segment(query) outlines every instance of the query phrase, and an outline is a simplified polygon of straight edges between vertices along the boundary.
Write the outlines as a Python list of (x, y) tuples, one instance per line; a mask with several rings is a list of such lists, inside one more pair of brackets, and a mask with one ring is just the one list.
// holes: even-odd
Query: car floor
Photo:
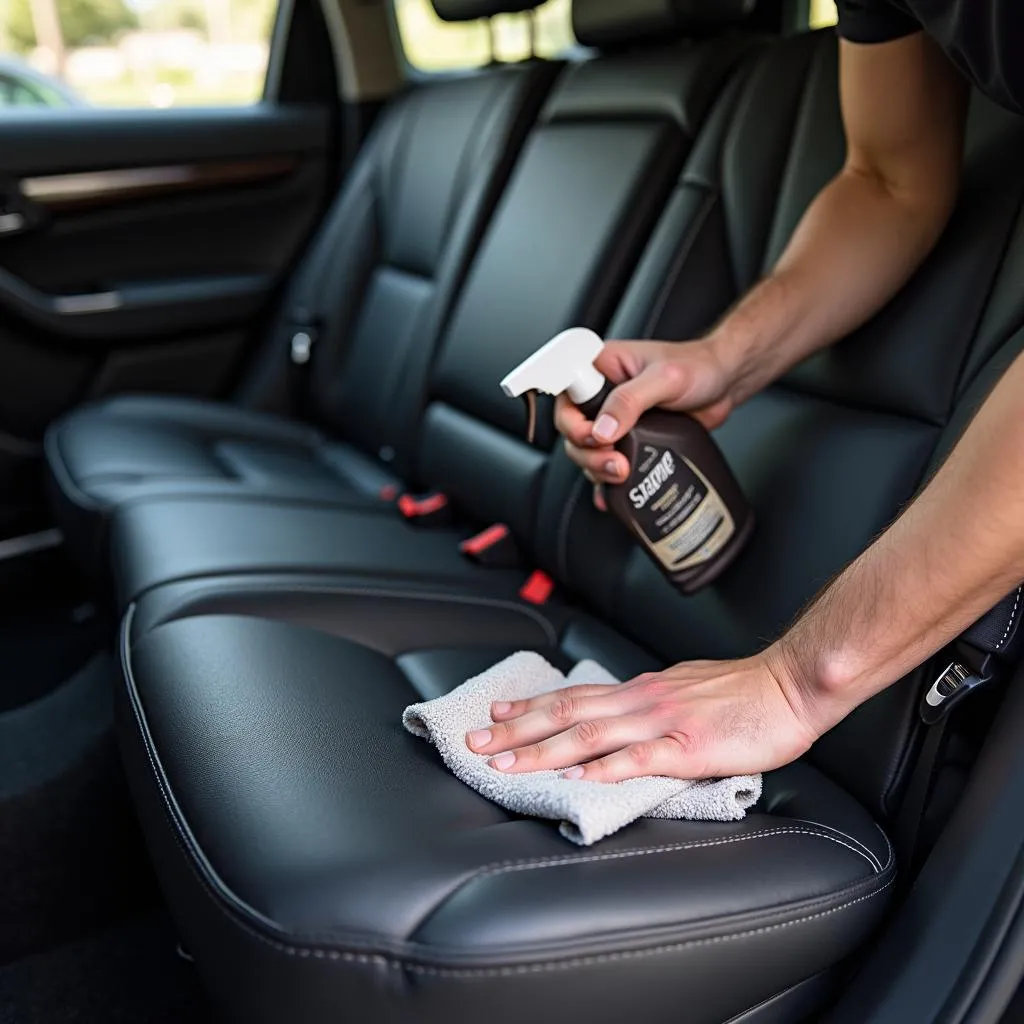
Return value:
[(114, 632), (92, 605), (85, 602), (68, 566), (56, 577), (50, 565), (48, 585), (24, 590), (0, 589), (0, 1024), (157, 1024), (214, 1021), (190, 964), (177, 953), (177, 940), (154, 879), (129, 798), (114, 735), (112, 702), (117, 666), (106, 645)]

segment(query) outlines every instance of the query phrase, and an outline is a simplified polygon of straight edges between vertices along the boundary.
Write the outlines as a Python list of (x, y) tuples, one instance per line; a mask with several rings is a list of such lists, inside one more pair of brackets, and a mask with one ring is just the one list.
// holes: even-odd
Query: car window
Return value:
[(268, 65), (270, 40), (279, 0), (0, 0), (0, 106), (33, 104), (50, 107), (143, 107), (160, 108), (195, 105), (240, 105), (256, 103), (262, 98)]
[(457, 23), (444, 22), (436, 14), (429, 0), (395, 0), (395, 15), (405, 56), (411, 66), (422, 72), (440, 72), (479, 67), (492, 61), (511, 62), (523, 60), (533, 53), (542, 57), (556, 57), (564, 54), (575, 45), (571, 24), (570, 0), (546, 0), (533, 14), (533, 37), (531, 42), (531, 14), (498, 15), (494, 19)]
[(811, 0), (810, 7), (810, 24), (813, 29), (837, 24), (837, 10), (834, 0)]

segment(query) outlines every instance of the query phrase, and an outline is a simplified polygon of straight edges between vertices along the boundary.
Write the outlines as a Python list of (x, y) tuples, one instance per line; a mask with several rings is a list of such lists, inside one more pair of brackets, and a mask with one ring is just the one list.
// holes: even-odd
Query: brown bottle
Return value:
[[(632, 531), (661, 570), (685, 594), (691, 594), (714, 580), (735, 558), (750, 537), (754, 523), (754, 514), (721, 452), (706, 430), (691, 416), (654, 409), (647, 412), (615, 446), (626, 458), (631, 469), (625, 482), (602, 487), (608, 508)], [(575, 327), (556, 336), (503, 380), (501, 387), (510, 396), (566, 392), (590, 420), (595, 419), (612, 387), (592, 364), (604, 344), (594, 332)]]
[[(754, 523), (753, 512), (722, 453), (703, 426), (686, 414), (649, 410), (615, 446), (627, 459), (630, 469), (626, 482), (602, 486), (607, 507), (632, 531), (669, 579), (685, 594), (691, 594), (714, 580), (734, 559), (749, 539)], [(595, 419), (612, 387), (607, 384), (597, 397), (579, 406), (588, 419)]]

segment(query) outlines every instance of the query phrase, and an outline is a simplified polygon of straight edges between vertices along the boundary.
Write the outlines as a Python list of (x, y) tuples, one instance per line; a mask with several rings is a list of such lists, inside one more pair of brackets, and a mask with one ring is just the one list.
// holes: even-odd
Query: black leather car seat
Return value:
[[(554, 439), (548, 415), (533, 446), (526, 443), (523, 407), (506, 399), (496, 384), (503, 374), (554, 333), (579, 322), (605, 332), (657, 224), (670, 206), (677, 240), (664, 267), (651, 267), (645, 280), (668, 283), (673, 268), (690, 261), (685, 239), (702, 225), (703, 192), (689, 180), (722, 138), (757, 41), (739, 35), (699, 44), (680, 41), (587, 60), (566, 68), (551, 92), (486, 231), (414, 405), (418, 411), (412, 455), (414, 476), (441, 490), (470, 522), (504, 521), (524, 546), (531, 544), (539, 496)], [(138, 497), (119, 506), (111, 516), (111, 550), (121, 601), (162, 579), (259, 567), (381, 569), (463, 579), (473, 568), (457, 556), (458, 530), (420, 530), (407, 525), (393, 507), (339, 508), (333, 503), (247, 495), (199, 494), (187, 487), (174, 496)], [(707, 323), (724, 309), (726, 289), (699, 289), (692, 313), (704, 309)], [(346, 388), (380, 372), (382, 352), (369, 349)], [(620, 18), (616, 28), (634, 41)], [(592, 5), (585, 0), (576, 7), (588, 13)]]
[[(266, 357), (243, 386), (240, 405), (158, 396), (117, 396), (76, 410), (50, 427), (45, 440), (50, 486), (59, 520), (73, 553), (93, 572), (103, 557), (103, 527), (111, 509), (135, 496), (191, 488), (198, 492), (282, 494), (323, 502), (374, 496), (406, 467), (404, 440), (412, 422), (395, 423), (394, 408), (412, 408), (418, 386), (411, 368), (425, 364), (484, 227), (560, 64), (536, 61), (417, 86), (397, 98), (381, 116), (296, 274), (268, 338)], [(260, 411), (260, 405), (281, 406), (290, 339), (300, 331), (317, 338), (299, 389), (316, 426)], [(500, 2), (441, 3), (443, 14), (453, 20), (477, 18), (506, 10)], [(380, 358), (372, 376), (365, 373), (368, 352)], [(509, 11), (525, 9), (521, 0), (509, 0)]]
[[(917, 738), (913, 715), (927, 667), (862, 707), (798, 764), (766, 776), (764, 800), (737, 825), (642, 821), (586, 851), (567, 846), (551, 824), (508, 814), (454, 780), (431, 749), (400, 730), (404, 705), (445, 691), (514, 649), (535, 649), (559, 665), (592, 656), (623, 678), (681, 657), (740, 656), (778, 632), (803, 601), (893, 516), (926, 476), (1021, 340), (1020, 258), (1023, 252), (1024, 126), (979, 102), (973, 111), (961, 204), (941, 244), (904, 293), (858, 334), (802, 366), (737, 412), (717, 436), (761, 518), (749, 550), (712, 589), (687, 600), (674, 593), (614, 523), (590, 509), (580, 478), (559, 453), (545, 463), (530, 553), (564, 588), (542, 608), (490, 589), (389, 570), (369, 579), (253, 561), (226, 577), (180, 572), (163, 586), (155, 574), (138, 589), (123, 626), (120, 728), (131, 781), (169, 902), (205, 981), (227, 1011), (246, 1021), (437, 1021), (485, 1015), (496, 1022), (559, 1021), (570, 1011), (589, 1021), (702, 1022), (796, 1020), (813, 1013), (883, 914), (894, 885), (895, 855), (884, 830), (896, 809)], [(687, 240), (703, 258), (680, 263), (670, 220), (657, 228), (613, 323), (687, 324), (687, 281), (704, 279), (720, 296), (753, 280), (783, 243), (806, 202), (841, 158), (833, 41), (821, 35), (781, 43), (756, 61), (724, 139), (668, 202), (668, 218), (694, 200), (706, 210)], [(472, 411), (511, 438), (516, 423), (475, 405)], [(791, 120), (767, 117), (781, 90), (789, 90)], [(775, 154), (785, 170), (764, 186), (763, 161)], [(666, 263), (672, 269), (668, 291), (644, 274)]]
[[(441, 330), (450, 316), (445, 348), (459, 359), (487, 360), (486, 351), (507, 357), (510, 332), (524, 353), (573, 320), (603, 329), (669, 189), (713, 100), (752, 41), (742, 37), (665, 49), (638, 59), (576, 64), (565, 72), (518, 161), (521, 142), (559, 66), (542, 63), (502, 69), (412, 90), (394, 106), (359, 159), (284, 303), (268, 364), (261, 366), (245, 393), (260, 396), (273, 391), (263, 378), (282, 379), (289, 338), (296, 334), (318, 337), (304, 374), (311, 426), (224, 404), (132, 396), (116, 398), (74, 412), (48, 431), (46, 450), (58, 515), (73, 547), (94, 568), (103, 557), (102, 523), (117, 506), (146, 496), (187, 493), (273, 497), (316, 504), (379, 507), (382, 488), (402, 487), (418, 478), (433, 485), (434, 464), (420, 462), (425, 377)], [(584, 9), (581, 39), (596, 47), (612, 44), (607, 17)], [(727, 2), (711, 13), (699, 4), (701, 23), (729, 26), (752, 5)], [(675, 37), (692, 23), (685, 3), (658, 23), (660, 35)], [(624, 20), (615, 26), (614, 45), (649, 34), (653, 23)], [(481, 234), (492, 220), (472, 269), (470, 298), (452, 307)], [(517, 297), (527, 294), (537, 303), (533, 325), (518, 325)], [(501, 4), (459, 5), (458, 16), (498, 13)], [(653, 58), (660, 73), (639, 77), (648, 85), (633, 89), (632, 74)], [(466, 390), (449, 372), (448, 391)], [(560, 187), (545, 189), (548, 174)]]

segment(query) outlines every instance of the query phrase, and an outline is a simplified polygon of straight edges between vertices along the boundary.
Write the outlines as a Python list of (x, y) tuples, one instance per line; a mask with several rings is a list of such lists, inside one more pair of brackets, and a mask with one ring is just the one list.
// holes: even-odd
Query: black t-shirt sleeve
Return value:
[(921, 30), (921, 25), (916, 19), (887, 0), (837, 0), (838, 18), (838, 32), (841, 37), (856, 43), (880, 43), (900, 38)]

